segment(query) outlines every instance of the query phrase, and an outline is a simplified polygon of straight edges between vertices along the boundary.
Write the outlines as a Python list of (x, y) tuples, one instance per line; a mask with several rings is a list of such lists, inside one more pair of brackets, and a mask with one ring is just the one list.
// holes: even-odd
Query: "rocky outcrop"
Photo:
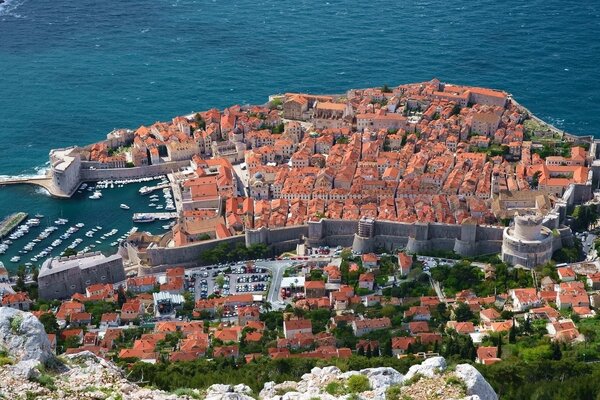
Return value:
[[(396, 400), (404, 397), (416, 400), (436, 399), (455, 400), (498, 400), (497, 396), (490, 385), (473, 366), (466, 364), (461, 364), (457, 366), (455, 371), (448, 370), (445, 359), (441, 357), (433, 357), (411, 367), (405, 376), (394, 369), (385, 367), (364, 369), (359, 371), (351, 371), (343, 373), (336, 367), (313, 368), (310, 373), (305, 374), (299, 382), (285, 382), (277, 384), (273, 382), (266, 383), (259, 395), (260, 400), (309, 400), (317, 398), (324, 400), (347, 400), (352, 395), (364, 400)], [(364, 390), (356, 391), (349, 382), (356, 374), (367, 378), (368, 384)]]
[(50, 344), (43, 326), (33, 314), (10, 308), (4, 307), (0, 307), (0, 347), (6, 352), (15, 360), (15, 364), (11, 368), (13, 373), (29, 378), (36, 374), (36, 366), (50, 362), (54, 357), (51, 350)]
[[(30, 379), (14, 374), (11, 368), (0, 368), (0, 398), (13, 399), (23, 399), (34, 398), (40, 400), (68, 399), (111, 400), (119, 399), (128, 400), (188, 400), (202, 398), (203, 394), (199, 391), (195, 390), (188, 394), (178, 395), (156, 390), (141, 387), (126, 380), (120, 370), (113, 364), (97, 357), (88, 351), (73, 355), (65, 356), (63, 360), (64, 364), (60, 372), (45, 372), (36, 377)], [(228, 397), (229, 399), (250, 400), (240, 397)]]
[(467, 364), (461, 364), (456, 366), (455, 374), (466, 383), (467, 390), (467, 394), (477, 396), (482, 400), (497, 400), (498, 396), (497, 395), (491, 386), (485, 379), (478, 370), (471, 365)]

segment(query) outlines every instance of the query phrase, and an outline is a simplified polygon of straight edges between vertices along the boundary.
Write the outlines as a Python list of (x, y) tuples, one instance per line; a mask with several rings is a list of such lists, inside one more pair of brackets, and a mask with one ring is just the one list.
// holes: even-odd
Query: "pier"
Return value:
[(27, 184), (36, 185), (44, 188), (52, 197), (66, 198), (70, 197), (70, 194), (67, 194), (56, 188), (50, 176), (42, 176), (38, 177), (20, 177), (0, 178), (0, 186), (22, 184)]
[[(132, 217), (134, 221), (139, 220), (148, 219), (147, 222), (151, 222), (155, 220), (164, 220), (175, 219), (179, 215), (175, 212), (150, 212), (148, 213), (134, 213)], [(137, 222), (142, 222), (141, 220)]]
[(2, 221), (0, 223), (0, 238), (4, 238), (6, 236), (24, 220), (26, 219), (28, 214), (23, 212), (18, 212), (7, 217)]
[(143, 195), (148, 194), (156, 190), (167, 188), (171, 187), (170, 186), (170, 183), (165, 183), (167, 184), (162, 184), (155, 186), (145, 186), (139, 190), (139, 193)]

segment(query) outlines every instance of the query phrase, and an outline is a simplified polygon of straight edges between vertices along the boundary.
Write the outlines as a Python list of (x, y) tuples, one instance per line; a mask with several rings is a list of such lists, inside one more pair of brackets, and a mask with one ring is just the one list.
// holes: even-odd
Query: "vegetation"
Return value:
[(529, 360), (505, 362), (484, 366), (477, 363), (477, 367), (502, 399), (510, 400), (525, 399), (542, 399), (546, 400), (573, 399), (588, 399), (595, 400), (600, 392), (600, 365), (568, 360), (545, 360)]
[(513, 288), (533, 286), (533, 280), (530, 272), (522, 269), (512, 268), (501, 262), (497, 257), (494, 259), (489, 259), (495, 268), (495, 279), (484, 280), (484, 274), (478, 267), (474, 266), (467, 260), (456, 263), (453, 267), (442, 265), (430, 270), (432, 278), (441, 283), (447, 296), (451, 296), (462, 290), (471, 289), (479, 296), (488, 296), (496, 293), (501, 293)]
[(232, 262), (250, 259), (256, 259), (265, 258), (270, 252), (268, 247), (264, 244), (254, 244), (247, 248), (244, 243), (239, 243), (234, 247), (233, 247), (227, 243), (218, 243), (213, 249), (207, 250), (202, 253), (200, 258), (203, 263), (210, 264), (215, 264), (225, 262)]
[[(215, 383), (232, 384), (246, 383), (255, 393), (261, 390), (265, 382), (272, 381), (279, 383), (289, 380), (300, 380), (303, 374), (308, 372), (315, 366), (335, 365), (343, 371), (356, 370), (373, 367), (386, 366), (394, 368), (402, 373), (406, 373), (409, 367), (420, 361), (412, 357), (401, 359), (390, 357), (379, 357), (369, 358), (357, 356), (353, 356), (348, 359), (321, 360), (300, 358), (272, 359), (265, 357), (246, 363), (242, 361), (238, 363), (229, 358), (222, 358), (213, 360), (201, 359), (189, 362), (151, 364), (142, 362), (137, 362), (131, 365), (129, 379), (136, 381), (142, 380), (148, 384), (164, 390), (171, 391), (181, 388), (205, 388)], [(355, 382), (354, 387), (360, 388), (363, 383)]]
[(354, 375), (349, 377), (347, 383), (347, 387), (350, 393), (360, 393), (371, 389), (370, 385), (369, 380), (365, 375)]
[(572, 229), (578, 232), (589, 230), (592, 225), (595, 225), (600, 215), (597, 210), (597, 205), (577, 205), (573, 210), (571, 217), (573, 218), (573, 222), (571, 226)]
[(50, 312), (42, 314), (39, 318), (39, 319), (43, 326), (46, 333), (55, 333), (57, 332), (59, 328), (58, 323), (56, 317), (53, 313)]

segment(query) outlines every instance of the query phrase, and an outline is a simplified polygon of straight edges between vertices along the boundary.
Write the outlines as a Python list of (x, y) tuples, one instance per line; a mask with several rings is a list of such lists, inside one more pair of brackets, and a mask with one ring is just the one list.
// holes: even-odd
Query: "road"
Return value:
[(279, 300), (280, 291), (282, 278), (286, 269), (292, 266), (292, 263), (288, 261), (269, 261), (271, 262), (257, 263), (257, 266), (266, 267), (271, 273), (272, 279), (269, 288), (266, 301), (270, 303), (273, 310), (283, 309), (285, 306), (283, 302)]

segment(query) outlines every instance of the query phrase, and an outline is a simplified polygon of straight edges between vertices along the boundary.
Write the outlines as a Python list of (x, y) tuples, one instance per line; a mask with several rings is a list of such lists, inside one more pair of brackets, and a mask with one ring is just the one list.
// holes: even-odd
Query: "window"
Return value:
[(75, 289), (76, 288), (75, 285), (71, 285), (71, 289)]
[(91, 282), (92, 281), (88, 280), (85, 282), (87, 287), (88, 286), (89, 286)]

